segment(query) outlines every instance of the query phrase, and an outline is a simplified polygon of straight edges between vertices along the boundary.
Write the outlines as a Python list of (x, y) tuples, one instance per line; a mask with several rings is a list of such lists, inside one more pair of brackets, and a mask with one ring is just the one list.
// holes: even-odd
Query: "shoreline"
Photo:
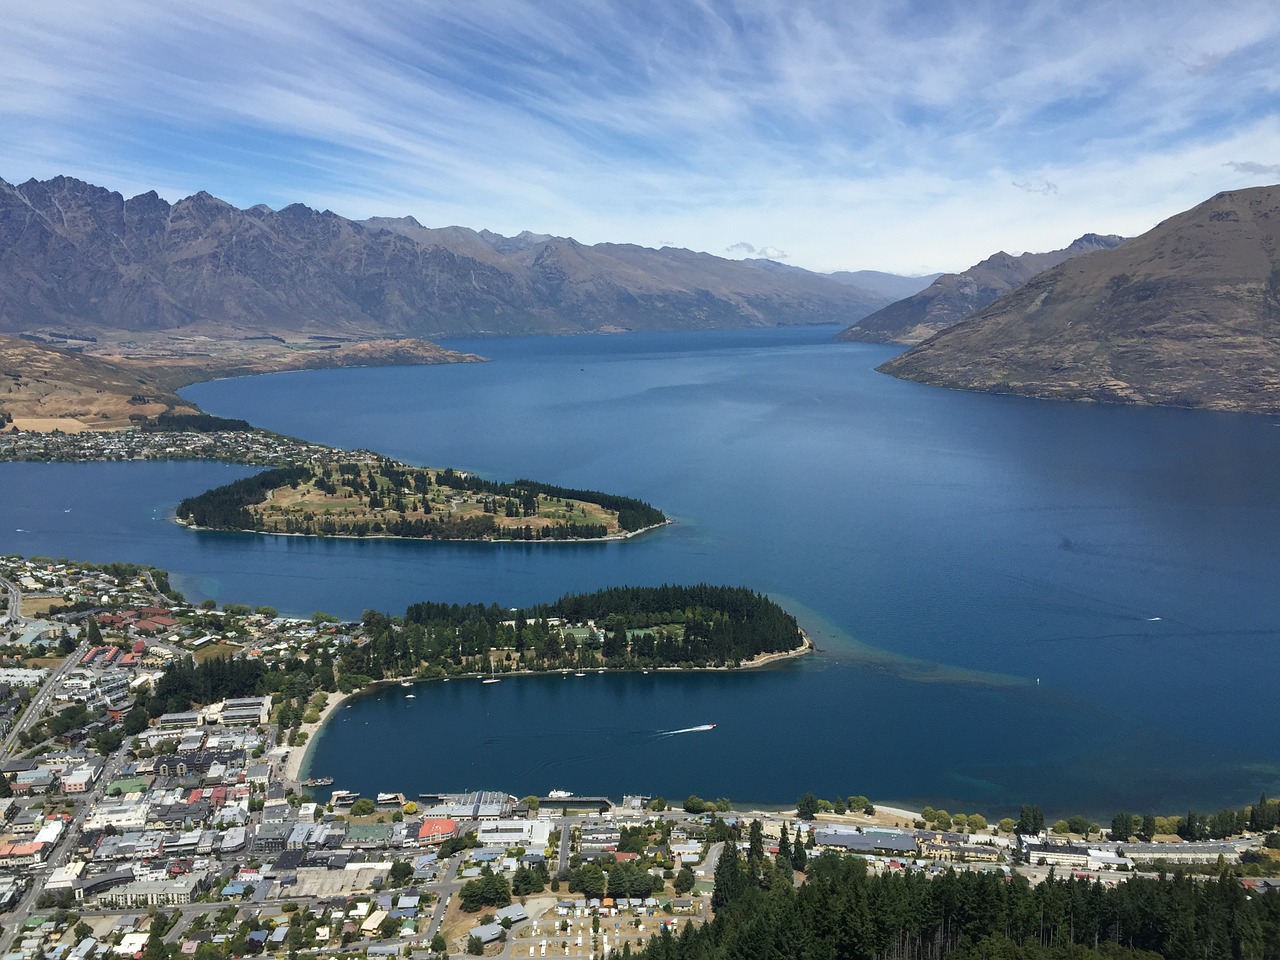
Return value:
[(289, 748), (289, 753), (282, 767), (282, 776), (287, 784), (303, 790), (301, 779), (312, 749), (330, 716), (344, 703), (360, 691), (354, 691), (348, 695), (339, 691), (328, 695), (328, 699), (316, 722), (302, 724), (299, 729), (307, 733), (307, 740), (305, 744)]
[(518, 544), (550, 545), (555, 544), (588, 544), (626, 541), (677, 522), (669, 518), (662, 522), (633, 531), (592, 538), (534, 539), (491, 537), (463, 538), (407, 537), (382, 533), (369, 535), (292, 533), (246, 529), (231, 530), (203, 527), (185, 521), (175, 515), (171, 518), (176, 524), (197, 532), (248, 534), (273, 537), (292, 537), (321, 540), (390, 540), (410, 542)]
[[(406, 682), (411, 684), (441, 682), (445, 677), (424, 678), (410, 675), (383, 679), (350, 693), (332, 692), (317, 721), (302, 725), (299, 729), (307, 733), (307, 742), (299, 747), (288, 748), (289, 754), (282, 767), (282, 774), (287, 784), (299, 790), (307, 789), (301, 783), (313, 748), (330, 717), (342, 705), (353, 698), (374, 693), (386, 687), (400, 685)], [(643, 672), (715, 673), (736, 670), (760, 669), (776, 663), (796, 659), (816, 653), (818, 648), (801, 628), (802, 644), (792, 650), (760, 655), (737, 666), (703, 667), (664, 666), (649, 668), (612, 669), (605, 667), (590, 668), (596, 673), (617, 674)], [(502, 674), (501, 679), (524, 676), (553, 676), (565, 673), (567, 669), (543, 670), (525, 669)], [(448, 679), (477, 679), (487, 676), (483, 673), (469, 672), (448, 677)]]

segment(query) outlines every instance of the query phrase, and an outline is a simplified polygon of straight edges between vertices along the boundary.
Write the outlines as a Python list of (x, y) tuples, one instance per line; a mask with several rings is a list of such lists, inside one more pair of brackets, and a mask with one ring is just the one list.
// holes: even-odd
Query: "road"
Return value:
[(13, 727), (0, 743), (0, 753), (7, 758), (13, 754), (15, 743), (22, 732), (29, 727), (42, 715), (44, 710), (53, 700), (54, 690), (65, 676), (80, 663), (81, 659), (88, 649), (88, 641), (84, 642), (57, 667), (50, 674), (15, 723)]
[(0, 577), (0, 586), (6, 589), (8, 597), (8, 613), (12, 623), (21, 624), (26, 621), (21, 615), (21, 592), (17, 585), (10, 580)]

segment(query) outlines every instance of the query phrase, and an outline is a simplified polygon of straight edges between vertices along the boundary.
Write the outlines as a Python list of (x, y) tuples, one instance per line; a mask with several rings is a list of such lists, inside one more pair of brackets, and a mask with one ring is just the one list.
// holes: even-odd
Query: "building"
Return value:
[[(551, 823), (545, 820), (509, 820), (500, 819), (480, 823), (477, 833), (477, 839), (482, 845), (504, 847), (528, 847), (541, 848), (546, 846), (550, 835)], [(585, 827), (583, 833), (583, 846), (587, 845)], [(616, 828), (613, 832), (614, 842), (619, 838)]]
[(1139, 863), (1150, 863), (1158, 861), (1176, 864), (1215, 864), (1221, 856), (1227, 864), (1238, 862), (1242, 848), (1253, 844), (1243, 844), (1231, 842), (1208, 841), (1198, 842), (1124, 843), (1119, 846), (1117, 854)]
[(1075, 869), (1087, 869), (1089, 862), (1089, 852), (1088, 848), (1065, 844), (1052, 844), (1023, 841), (1023, 852), (1029, 863), (1054, 866), (1060, 866)]
[(457, 824), (455, 820), (444, 818), (430, 818), (422, 821), (418, 829), (418, 840), (420, 844), (438, 844), (457, 836)]
[(182, 905), (191, 903), (193, 899), (205, 886), (205, 877), (194, 874), (163, 881), (134, 881), (102, 893), (98, 899), (102, 905), (120, 907)]
[(816, 846), (840, 850), (851, 853), (874, 855), (914, 855), (919, 848), (914, 835), (904, 831), (884, 830), (868, 830), (862, 831), (834, 828), (819, 827), (814, 830), (814, 841)]
[(172, 730), (196, 727), (203, 723), (203, 714), (199, 711), (162, 714), (156, 722), (159, 729), (164, 730)]
[(221, 724), (230, 726), (239, 725), (264, 725), (269, 722), (271, 706), (271, 697), (252, 697), (250, 698), (233, 698), (225, 700), (215, 714)]
[(477, 791), (464, 794), (421, 794), (420, 812), (426, 817), (462, 821), (497, 820), (510, 815), (516, 805), (516, 799), (506, 794), (495, 791)]

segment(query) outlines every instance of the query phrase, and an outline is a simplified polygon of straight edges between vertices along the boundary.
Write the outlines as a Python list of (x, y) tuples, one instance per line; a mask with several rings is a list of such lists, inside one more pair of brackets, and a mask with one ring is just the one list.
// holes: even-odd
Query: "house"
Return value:
[(512, 924), (527, 921), (529, 918), (524, 906), (518, 903), (513, 903), (510, 905), (497, 909), (494, 914), (496, 921), (500, 924), (505, 920), (510, 920)]
[(486, 945), (498, 941), (503, 935), (505, 931), (503, 927), (496, 923), (477, 926), (473, 928), (469, 931), (469, 936), (477, 937), (482, 944)]

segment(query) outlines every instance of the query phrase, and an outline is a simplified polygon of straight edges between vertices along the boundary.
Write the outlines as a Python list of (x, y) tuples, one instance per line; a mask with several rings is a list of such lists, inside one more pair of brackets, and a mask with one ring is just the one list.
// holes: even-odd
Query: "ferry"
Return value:
[(571, 791), (557, 790), (548, 791), (548, 799), (556, 800), (572, 798), (573, 794)]
[(302, 785), (308, 787), (313, 787), (328, 786), (334, 784), (334, 778), (330, 776), (329, 777), (311, 778), (303, 781)]

